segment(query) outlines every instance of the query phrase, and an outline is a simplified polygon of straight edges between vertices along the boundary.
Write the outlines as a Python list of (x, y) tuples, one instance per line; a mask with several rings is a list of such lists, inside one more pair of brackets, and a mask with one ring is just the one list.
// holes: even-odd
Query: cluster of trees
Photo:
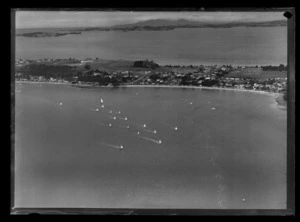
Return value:
[[(124, 83), (131, 82), (134, 78), (130, 73), (126, 76), (122, 75), (123, 74), (112, 75), (106, 71), (92, 70), (88, 63), (85, 68), (86, 70), (82, 72), (77, 72), (75, 67), (64, 65), (57, 65), (35, 64), (31, 64), (20, 68), (17, 72), (22, 73), (20, 77), (26, 79), (30, 79), (30, 76), (42, 76), (48, 80), (51, 78), (59, 79), (63, 79), (74, 83), (74, 82), (78, 81), (85, 82), (91, 82), (98, 83), (101, 85), (106, 85), (111, 84), (115, 86)], [(97, 75), (94, 74), (97, 73)]]
[(25, 78), (30, 76), (42, 76), (47, 79), (54, 78), (59, 79), (63, 79), (71, 81), (73, 77), (75, 72), (75, 68), (65, 65), (55, 65), (35, 64), (31, 64), (21, 68), (19, 71), (22, 73)]
[(280, 66), (270, 66), (272, 65), (268, 66), (261, 66), (262, 70), (267, 71), (278, 71), (282, 72), (280, 71), (285, 71), (287, 70), (287, 66), (285, 66), (282, 64), (278, 65)]
[(219, 85), (219, 81), (217, 80), (203, 80), (201, 84), (203, 85), (201, 86), (208, 86), (211, 87), (209, 86)]
[[(77, 81), (86, 82), (92, 82), (97, 83), (100, 85), (106, 85), (111, 84), (115, 86), (120, 85), (118, 84), (130, 82), (135, 78), (130, 74), (127, 76), (121, 75), (123, 74), (112, 75), (109, 73), (105, 71), (99, 71), (97, 68), (96, 70), (92, 70), (86, 71), (82, 73), (78, 73), (77, 76)], [(93, 75), (96, 73), (98, 75)]]
[(154, 69), (160, 66), (152, 61), (144, 60), (146, 61), (135, 61), (133, 66), (135, 67), (144, 68), (149, 68)]
[(77, 81), (87, 82), (91, 82), (98, 83), (100, 85), (106, 85), (111, 84), (115, 86), (119, 85), (119, 84), (123, 81), (118, 78), (111, 78), (108, 76), (101, 75), (99, 76), (86, 76), (82, 75), (77, 78)]

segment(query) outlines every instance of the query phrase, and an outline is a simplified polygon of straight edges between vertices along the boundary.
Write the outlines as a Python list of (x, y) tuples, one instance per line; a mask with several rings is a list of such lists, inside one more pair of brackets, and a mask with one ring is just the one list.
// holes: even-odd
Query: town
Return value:
[(119, 65), (112, 65), (105, 69), (103, 64), (107, 65), (112, 61), (107, 60), (93, 59), (89, 58), (82, 60), (71, 58), (67, 59), (56, 59), (24, 60), (20, 59), (16, 61), (15, 80), (20, 81), (49, 82), (70, 84), (78, 86), (88, 86), (92, 87), (103, 86), (110, 86), (115, 87), (123, 85), (158, 85), (181, 86), (212, 87), (240, 89), (241, 90), (251, 90), (281, 93), (285, 93), (287, 89), (287, 67), (281, 64), (277, 66), (245, 66), (223, 65), (215, 65), (179, 66), (170, 65), (160, 66), (152, 61), (126, 61)]

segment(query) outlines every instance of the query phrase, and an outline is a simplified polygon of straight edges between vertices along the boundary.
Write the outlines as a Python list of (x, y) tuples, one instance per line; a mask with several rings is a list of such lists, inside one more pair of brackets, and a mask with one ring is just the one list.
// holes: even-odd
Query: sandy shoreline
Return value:
[(198, 86), (181, 86), (159, 85), (123, 85), (117, 87), (141, 87), (158, 88), (177, 88), (194, 89), (200, 89), (217, 90), (235, 91), (244, 92), (253, 92), (263, 94), (270, 94), (278, 96), (282, 94), (280, 93), (276, 93), (263, 91), (251, 90), (247, 90), (231, 88), (212, 87)]
[[(263, 94), (272, 96), (277, 105), (282, 106), (286, 106), (286, 102), (283, 99), (283, 94), (281, 93), (270, 92), (253, 90), (247, 90), (231, 88), (212, 87), (198, 86), (187, 86), (167, 85), (120, 85), (116, 87), (119, 88), (167, 88), (196, 89), (217, 90), (234, 91), (243, 92), (247, 92)], [(39, 84), (47, 84), (62, 85), (66, 85), (75, 87), (90, 88), (113, 88), (113, 86), (94, 86), (86, 84), (80, 84), (80, 85), (69, 83), (48, 82), (43, 82), (23, 81), (16, 81), (16, 83), (20, 83)]]
[[(270, 92), (264, 91), (251, 90), (243, 89), (229, 88), (215, 87), (195, 86), (188, 86), (168, 85), (120, 85), (115, 87), (118, 87), (116, 88), (127, 87), (131, 87), (135, 88), (139, 87), (144, 88), (146, 87), (151, 88), (176, 88), (195, 89), (203, 89), (216, 90), (220, 90), (246, 92), (253, 92), (263, 94), (270, 94), (278, 96), (283, 94), (281, 93)], [(40, 84), (49, 84), (64, 85), (68, 85), (76, 87), (81, 87), (100, 88), (111, 88), (114, 86), (96, 86), (85, 84), (76, 84), (68, 83), (48, 82), (42, 82), (24, 81), (16, 81), (16, 83), (21, 83)]]

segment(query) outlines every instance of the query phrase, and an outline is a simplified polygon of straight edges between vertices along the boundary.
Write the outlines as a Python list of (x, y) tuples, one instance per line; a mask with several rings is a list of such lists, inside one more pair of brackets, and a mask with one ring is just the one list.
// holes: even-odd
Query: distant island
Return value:
[(16, 34), (16, 36), (29, 37), (35, 37), (33, 38), (42, 37), (56, 37), (68, 35), (73, 34), (81, 34), (81, 32), (75, 31), (73, 32), (63, 32), (65, 33), (59, 32), (55, 33), (51, 32), (33, 32), (18, 34)]
[(280, 20), (264, 22), (242, 22), (220, 23), (209, 23), (205, 22), (191, 21), (183, 19), (173, 21), (164, 19), (156, 19), (154, 20), (149, 20), (126, 25), (121, 25), (110, 27), (90, 27), (78, 29), (78, 31), (125, 31), (123, 32), (132, 31), (152, 31), (173, 30), (179, 28), (222, 28), (243, 27), (263, 27), (284, 26), (288, 25), (286, 20)]
[(262, 22), (241, 22), (219, 23), (213, 23), (194, 21), (187, 20), (183, 19), (176, 20), (158, 19), (153, 20), (149, 20), (125, 25), (120, 25), (109, 27), (85, 27), (76, 29), (72, 31), (67, 30), (67, 28), (61, 32), (31, 32), (19, 34), (16, 34), (16, 36), (31, 37), (57, 37), (72, 34), (80, 34), (85, 31), (121, 31), (125, 32), (132, 31), (161, 31), (172, 30), (180, 28), (222, 28), (245, 27), (266, 27), (287, 26), (287, 20), (281, 20)]

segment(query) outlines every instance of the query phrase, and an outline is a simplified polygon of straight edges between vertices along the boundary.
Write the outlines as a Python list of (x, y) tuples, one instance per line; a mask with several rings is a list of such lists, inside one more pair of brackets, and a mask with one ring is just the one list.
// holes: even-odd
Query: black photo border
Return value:
[[(11, 117), (10, 130), (10, 182), (10, 215), (46, 214), (89, 215), (192, 215), (239, 216), (252, 215), (291, 216), (295, 215), (295, 8), (293, 7), (271, 8), (273, 7), (265, 8), (200, 8), (102, 8), (98, 9), (94, 8), (11, 8), (10, 13), (11, 19), (10, 24), (11, 36), (10, 48), (11, 56), (10, 69), (11, 73), (10, 78)], [(14, 179), (15, 149), (14, 126), (15, 120), (14, 116), (15, 100), (15, 28), (15, 12), (19, 10), (34, 11), (34, 10), (45, 11), (55, 11), (59, 10), (64, 11), (149, 11), (226, 11), (243, 11), (247, 12), (252, 11), (282, 11), (287, 18), (288, 24), (288, 54), (287, 63), (288, 67), (287, 88), (287, 208), (278, 210), (260, 209), (225, 209), (227, 210), (219, 209), (134, 209), (124, 208), (120, 209), (104, 208), (14, 208)]]

